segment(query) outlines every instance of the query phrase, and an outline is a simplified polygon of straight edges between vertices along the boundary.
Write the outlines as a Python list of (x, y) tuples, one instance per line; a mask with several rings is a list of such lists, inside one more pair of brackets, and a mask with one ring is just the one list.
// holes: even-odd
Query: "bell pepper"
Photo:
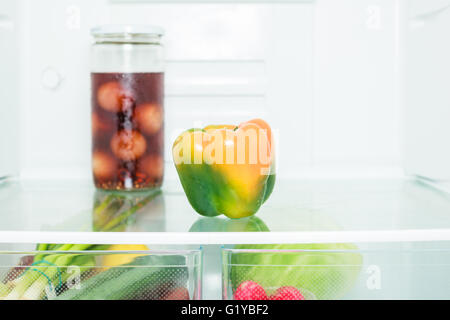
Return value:
[(173, 146), (173, 155), (176, 168), (184, 190), (191, 205), (200, 215), (210, 217), (222, 215), (235, 219), (253, 216), (272, 193), (275, 182), (275, 175), (274, 146), (271, 128), (264, 120), (256, 119), (237, 126), (231, 125), (215, 125), (206, 127), (202, 129), (191, 129), (181, 134), (176, 140)]

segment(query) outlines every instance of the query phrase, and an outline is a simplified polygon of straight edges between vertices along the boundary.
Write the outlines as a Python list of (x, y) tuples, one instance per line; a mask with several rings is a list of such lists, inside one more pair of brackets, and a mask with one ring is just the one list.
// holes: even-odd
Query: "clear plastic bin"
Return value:
[(263, 298), (279, 300), (371, 299), (450, 299), (448, 276), (450, 268), (450, 250), (420, 249), (382, 250), (278, 250), (256, 249), (223, 249), (223, 299), (228, 300), (248, 298)]
[(175, 251), (170, 251), (97, 251), (61, 252), (52, 251), (40, 252), (0, 252), (0, 300), (175, 300), (201, 300), (202, 258), (201, 250), (185, 250)]

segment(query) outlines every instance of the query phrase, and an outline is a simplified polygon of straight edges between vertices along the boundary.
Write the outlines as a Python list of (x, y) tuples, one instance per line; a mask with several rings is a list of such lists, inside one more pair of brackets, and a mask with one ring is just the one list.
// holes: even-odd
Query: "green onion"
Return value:
[[(66, 272), (68, 266), (78, 266), (83, 273), (95, 267), (95, 255), (83, 254), (60, 253), (64, 251), (71, 252), (75, 252), (95, 250), (105, 250), (110, 246), (104, 245), (80, 244), (38, 244), (36, 248), (37, 253), (34, 258), (34, 262), (32, 266), (28, 267), (22, 275), (16, 279), (0, 286), (0, 299), (11, 300), (16, 300), (20, 299), (29, 300), (44, 299), (46, 296), (46, 288), (50, 286), (54, 289), (58, 287), (67, 280), (71, 276)], [(145, 194), (143, 199), (129, 209), (121, 212), (126, 202), (126, 197), (123, 193), (121, 194), (110, 193), (103, 201), (96, 203), (93, 211), (94, 217), (94, 230), (106, 232), (118, 231), (125, 226), (131, 217), (161, 193), (160, 191)], [(58, 251), (52, 254), (48, 251)]]

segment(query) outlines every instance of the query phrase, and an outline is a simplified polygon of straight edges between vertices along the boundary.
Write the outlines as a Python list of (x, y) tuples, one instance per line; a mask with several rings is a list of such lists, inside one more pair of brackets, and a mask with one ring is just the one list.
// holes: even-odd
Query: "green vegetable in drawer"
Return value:
[[(261, 285), (265, 288), (278, 288), (284, 286), (292, 286), (311, 293), (318, 299), (338, 299), (343, 297), (354, 285), (359, 275), (362, 263), (362, 255), (357, 252), (358, 248), (352, 244), (307, 244), (285, 245), (238, 245), (234, 249), (253, 249), (259, 251), (243, 251), (232, 255), (229, 274), (231, 283), (234, 291), (243, 281), (253, 281)], [(279, 252), (275, 250), (284, 250)]]
[[(74, 244), (38, 244), (36, 250), (38, 252), (35, 256), (31, 256), (26, 267), (14, 267), (4, 280), (7, 289), (5, 294), (0, 295), (0, 298), (11, 300), (21, 299), (25, 300), (50, 299), (49, 294), (56, 295), (67, 289), (65, 283), (72, 276), (68, 270), (73, 267), (78, 267), (82, 276), (91, 275), (96, 269), (95, 255), (81, 253), (85, 251), (96, 251), (110, 249), (110, 245)], [(130, 206), (125, 205), (129, 197), (121, 193), (110, 192), (99, 194), (95, 201), (93, 210), (95, 231), (113, 232), (126, 230), (130, 218), (161, 193), (159, 191), (138, 193)], [(52, 292), (47, 292), (49, 287)]]
[(8, 293), (8, 288), (5, 284), (1, 283), (0, 284), (0, 298), (6, 296)]
[[(48, 293), (46, 289), (49, 287), (55, 295), (62, 287), (65, 282), (71, 277), (71, 273), (67, 272), (67, 268), (76, 266), (80, 272), (81, 275), (95, 266), (95, 257), (91, 255), (78, 254), (62, 254), (58, 251), (53, 254), (37, 254), (34, 258), (34, 263), (28, 267), (21, 273), (19, 277), (12, 279), (7, 279), (8, 294), (2, 297), (7, 300), (34, 300), (43, 299)], [(88, 245), (70, 245), (81, 250)], [(58, 245), (59, 250), (63, 250), (65, 245)]]
[(188, 278), (188, 271), (185, 262), (185, 258), (181, 256), (154, 256), (150, 255), (136, 258), (131, 264), (111, 268), (92, 277), (82, 282), (79, 290), (74, 289), (66, 291), (57, 298), (59, 300), (126, 300), (155, 299), (163, 299), (173, 291), (186, 285)]

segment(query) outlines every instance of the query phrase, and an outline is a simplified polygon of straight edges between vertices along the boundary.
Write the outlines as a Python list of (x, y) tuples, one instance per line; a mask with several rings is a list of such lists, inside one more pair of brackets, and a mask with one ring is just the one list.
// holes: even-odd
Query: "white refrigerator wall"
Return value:
[(166, 156), (168, 178), (175, 178), (170, 151), (172, 142), (182, 130), (211, 123), (238, 122), (261, 116), (271, 122), (279, 141), (278, 154), (279, 176), (290, 178), (337, 171), (346, 174), (400, 174), (403, 166), (403, 129), (405, 117), (403, 104), (404, 22), (408, 0), (230, 1), (215, 1), (35, 0), (5, 0), (0, 3), (0, 102), (0, 151), (0, 175), (19, 173), (26, 178), (57, 177), (90, 177), (90, 81), (89, 74), (90, 28), (98, 24), (113, 23), (156, 24), (166, 28), (165, 45), (167, 62), (166, 83)]
[[(408, 107), (406, 111), (406, 169), (410, 173), (430, 178), (436, 180), (446, 180), (450, 182), (450, 148), (448, 147), (450, 138), (450, 40), (450, 0), (416, 1), (409, 12), (407, 28), (407, 53), (405, 65), (406, 77), (406, 103)], [(450, 184), (447, 184), (447, 189), (450, 190)]]
[(19, 170), (18, 161), (18, 138), (19, 132), (18, 127), (18, 110), (20, 106), (18, 96), (19, 98), (18, 89), (19, 85), (18, 78), (19, 60), (17, 56), (18, 50), (17, 36), (15, 30), (15, 21), (17, 21), (17, 12), (16, 8), (17, 4), (15, 1), (2, 1), (0, 4), (0, 151), (0, 177), (10, 175), (18, 174)]

